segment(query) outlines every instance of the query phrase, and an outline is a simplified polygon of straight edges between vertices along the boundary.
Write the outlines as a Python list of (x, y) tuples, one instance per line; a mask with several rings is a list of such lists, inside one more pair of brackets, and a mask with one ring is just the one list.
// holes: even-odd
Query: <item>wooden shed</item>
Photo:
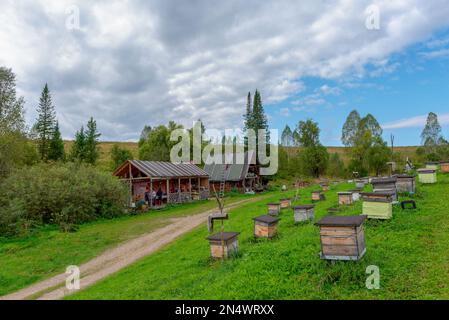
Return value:
[(396, 178), (396, 188), (397, 192), (402, 193), (407, 193), (412, 194), (416, 192), (416, 176), (414, 175), (407, 175), (403, 174), (405, 175), (397, 175)]
[(263, 238), (267, 238), (271, 239), (273, 237), (277, 234), (277, 228), (279, 220), (280, 219), (269, 215), (263, 215), (253, 219), (254, 221), (254, 233), (255, 237)]
[(284, 199), (280, 199), (281, 210), (282, 209), (290, 208), (292, 204), (292, 199), (290, 198), (282, 198)]
[(188, 202), (194, 200), (201, 200), (208, 199), (210, 194), (209, 189), (209, 174), (197, 166), (189, 163), (183, 163), (177, 164), (169, 162), (132, 160), (128, 160), (115, 171), (113, 175), (128, 183), (132, 197), (131, 204), (140, 201), (145, 201), (149, 207), (160, 207), (172, 203), (179, 203)]
[(312, 201), (324, 201), (325, 199), (325, 195), (321, 192), (323, 191), (313, 191), (311, 195)]
[(440, 164), (440, 169), (442, 173), (449, 173), (449, 161), (441, 161)]
[(419, 181), (420, 182), (424, 184), (432, 184), (437, 182), (437, 174), (435, 169), (417, 169)]
[(379, 219), (390, 219), (392, 216), (392, 200), (393, 202), (392, 194), (388, 192), (381, 193), (379, 192), (374, 192), (370, 193), (361, 193), (363, 202), (362, 209), (364, 215), (367, 215), (368, 218)]
[(269, 203), (267, 204), (268, 210), (268, 214), (274, 216), (278, 216), (280, 214), (281, 210), (281, 203)]
[(426, 166), (425, 169), (427, 169), (438, 170), (439, 168), (440, 163), (438, 162), (426, 162)]
[(315, 206), (312, 204), (306, 204), (304, 205), (299, 205), (294, 207), (293, 209), (294, 215), (294, 219), (295, 223), (297, 223), (312, 220), (310, 221), (314, 221), (315, 216), (314, 209)]
[(232, 253), (236, 253), (238, 250), (238, 238), (239, 232), (221, 232), (209, 236), (206, 238), (210, 244), (211, 256), (214, 258), (219, 258), (221, 259), (228, 258)]
[(356, 216), (328, 216), (321, 219), (317, 224), (320, 228), (320, 234), (321, 250), (320, 255), (321, 259), (330, 260), (358, 260), (362, 258), (366, 251), (363, 224), (366, 218), (365, 214)]
[(393, 201), (397, 201), (397, 195), (396, 184), (397, 178), (395, 177), (390, 177), (386, 178), (374, 178), (370, 181), (373, 186), (373, 191), (376, 192), (383, 193), (387, 192), (392, 194), (393, 196)]

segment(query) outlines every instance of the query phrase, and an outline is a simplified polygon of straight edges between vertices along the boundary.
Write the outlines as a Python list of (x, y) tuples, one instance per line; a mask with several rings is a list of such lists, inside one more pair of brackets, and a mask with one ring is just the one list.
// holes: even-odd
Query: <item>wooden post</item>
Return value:
[(196, 178), (198, 179), (198, 194), (199, 200), (203, 200), (201, 198), (201, 179), (200, 177)]
[(190, 200), (192, 200), (192, 189), (191, 178), (189, 178), (189, 186)]
[(166, 188), (167, 200), (167, 204), (168, 204), (170, 200), (169, 193), (169, 179), (167, 179), (166, 182)]
[(182, 179), (178, 178), (178, 202), (181, 203), (181, 180)]
[(132, 178), (132, 174), (131, 165), (132, 164), (128, 163), (129, 173), (129, 178), (130, 194), (130, 207), (133, 202), (133, 193)]
[(152, 195), (153, 197), (153, 180), (154, 179), (150, 178), (150, 197), (149, 195), (150, 203), (150, 208), (152, 208), (152, 204), (153, 200)]

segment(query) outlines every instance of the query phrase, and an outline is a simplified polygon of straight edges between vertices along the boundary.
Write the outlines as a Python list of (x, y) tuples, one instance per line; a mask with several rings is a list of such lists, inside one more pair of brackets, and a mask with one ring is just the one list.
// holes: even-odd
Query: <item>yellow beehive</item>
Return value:
[(437, 177), (436, 170), (432, 169), (418, 169), (418, 174), (419, 182), (423, 183), (424, 184), (432, 184), (437, 182)]

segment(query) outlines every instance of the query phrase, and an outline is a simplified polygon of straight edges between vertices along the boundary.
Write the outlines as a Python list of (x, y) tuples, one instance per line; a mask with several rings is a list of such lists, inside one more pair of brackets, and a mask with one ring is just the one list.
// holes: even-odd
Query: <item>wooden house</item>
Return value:
[(414, 175), (408, 175), (405, 174), (401, 175), (396, 175), (396, 189), (398, 193), (407, 193), (412, 194), (416, 192), (416, 176)]
[(366, 251), (363, 224), (366, 218), (363, 214), (356, 216), (327, 216), (321, 219), (317, 224), (320, 228), (320, 233), (321, 251), (320, 253), (321, 259), (330, 260), (360, 260), (364, 255)]
[(280, 199), (281, 210), (282, 209), (290, 208), (292, 204), (292, 199), (290, 198), (282, 198), (284, 199)]
[(321, 192), (323, 191), (313, 191), (311, 195), (312, 201), (324, 201), (325, 199), (325, 195)]
[(294, 207), (293, 209), (294, 215), (294, 219), (295, 223), (297, 223), (307, 221), (314, 221), (315, 216), (314, 209), (314, 205), (312, 204), (307, 204), (303, 205), (299, 205)]
[(339, 205), (349, 205), (353, 203), (353, 196), (352, 192), (348, 191), (346, 192), (338, 192), (338, 201)]
[(373, 192), (371, 193), (363, 193), (361, 194), (363, 202), (362, 207), (363, 214), (369, 218), (378, 219), (390, 219), (392, 216), (392, 210), (393, 194), (390, 192)]
[(425, 169), (438, 170), (439, 168), (439, 164), (441, 163), (437, 162), (426, 162), (426, 166)]
[(393, 198), (393, 201), (397, 201), (397, 195), (396, 184), (397, 178), (395, 177), (390, 177), (386, 178), (374, 178), (370, 181), (373, 186), (373, 191), (376, 192), (383, 193), (387, 192), (392, 194)]
[(274, 216), (278, 216), (280, 214), (281, 210), (281, 204), (279, 203), (269, 203), (267, 204), (268, 210), (268, 214)]
[(449, 173), (449, 161), (441, 161), (440, 164), (440, 169), (442, 173)]
[(253, 219), (254, 221), (254, 233), (255, 237), (262, 238), (266, 238), (270, 239), (276, 235), (277, 233), (277, 228), (279, 220), (280, 219), (269, 215), (263, 215)]
[(427, 184), (432, 184), (437, 182), (437, 174), (435, 169), (419, 169), (417, 170), (418, 174), (418, 178), (420, 183)]
[(253, 150), (245, 153), (224, 154), (221, 161), (216, 161), (212, 158), (208, 158), (204, 167), (204, 169), (209, 175), (210, 189), (213, 190), (214, 186), (216, 190), (219, 190), (221, 181), (225, 180), (225, 192), (236, 190), (243, 193), (246, 192), (251, 192), (262, 191), (262, 180), (260, 176), (260, 169), (256, 162), (256, 154)]
[(209, 177), (207, 172), (193, 164), (187, 163), (176, 164), (169, 162), (152, 161), (128, 160), (112, 174), (128, 184), (132, 198), (131, 204), (139, 201), (143, 201), (147, 202), (149, 207), (159, 207), (167, 204), (188, 202), (194, 200), (201, 200), (209, 198)]
[(221, 232), (208, 236), (206, 239), (210, 242), (211, 257), (216, 258), (222, 259), (227, 258), (234, 253), (238, 252), (238, 238), (239, 232)]

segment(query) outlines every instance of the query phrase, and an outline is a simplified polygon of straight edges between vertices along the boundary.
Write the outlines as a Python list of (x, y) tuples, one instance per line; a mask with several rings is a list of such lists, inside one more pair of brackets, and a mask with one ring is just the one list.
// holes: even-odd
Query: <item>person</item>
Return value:
[(159, 186), (159, 188), (156, 194), (156, 199), (158, 203), (158, 204), (162, 204), (162, 199), (163, 193), (161, 188)]
[(151, 205), (152, 198), (151, 197), (151, 189), (149, 184), (146, 185), (145, 194), (144, 193), (145, 197), (145, 202), (149, 203), (147, 204), (150, 205)]

